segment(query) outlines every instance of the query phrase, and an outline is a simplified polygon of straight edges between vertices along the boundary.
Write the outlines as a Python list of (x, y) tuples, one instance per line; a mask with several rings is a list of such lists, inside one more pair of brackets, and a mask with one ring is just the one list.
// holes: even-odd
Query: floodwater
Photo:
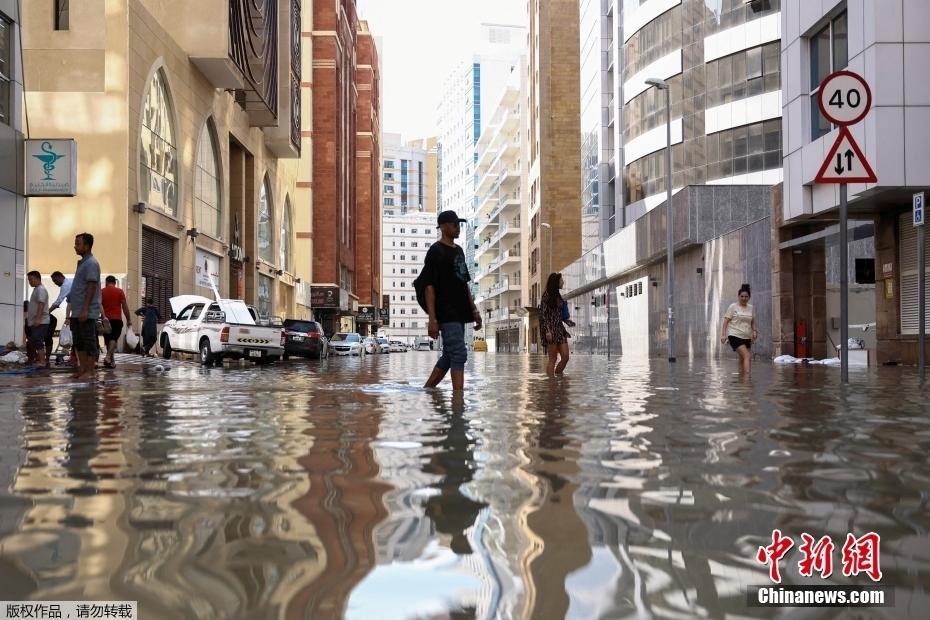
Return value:
[[(843, 577), (839, 551), (847, 534), (880, 533), (881, 584), (894, 587), (895, 607), (869, 610), (805, 609), (801, 618), (930, 616), (930, 412), (911, 368), (852, 373), (853, 387), (841, 389), (836, 368), (778, 367), (758, 362), (751, 379), (736, 375), (736, 361), (669, 364), (577, 356), (560, 380), (545, 377), (542, 358), (477, 353), (469, 364), (465, 397), (420, 388), (437, 354), (413, 352), (251, 369), (175, 368), (163, 374), (138, 369), (95, 389), (34, 387), (0, 392), (0, 600), (136, 600), (143, 618), (470, 618), (781, 617), (803, 612), (747, 607), (746, 587), (769, 584), (768, 569), (754, 558), (776, 528), (798, 541), (780, 565), (785, 584), (872, 584), (866, 576)], [(835, 572), (828, 580), (799, 577), (797, 548), (802, 531), (836, 541)]]

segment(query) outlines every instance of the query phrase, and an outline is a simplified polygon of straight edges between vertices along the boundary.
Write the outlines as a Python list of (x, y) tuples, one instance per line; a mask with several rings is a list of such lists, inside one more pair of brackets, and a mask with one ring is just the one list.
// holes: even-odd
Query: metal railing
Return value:
[(229, 0), (229, 56), (245, 78), (250, 88), (275, 117), (278, 113), (278, 4), (276, 0)]

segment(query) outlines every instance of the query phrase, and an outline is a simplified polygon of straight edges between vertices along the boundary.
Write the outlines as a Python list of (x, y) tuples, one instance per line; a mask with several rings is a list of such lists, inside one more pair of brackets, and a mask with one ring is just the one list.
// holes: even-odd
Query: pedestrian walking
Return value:
[[(52, 313), (63, 304), (66, 306), (65, 311), (65, 318), (67, 319), (70, 313), (70, 306), (67, 305), (67, 298), (70, 293), (73, 280), (64, 276), (61, 271), (54, 271), (51, 275), (51, 279), (59, 288), (59, 292), (58, 296), (49, 308), (50, 316), (50, 321), (45, 342), (47, 366), (49, 366), (54, 346), (53, 338), (58, 325), (58, 318)], [(73, 367), (76, 363), (76, 358), (73, 354), (70, 359)]]
[(147, 357), (151, 356), (150, 351), (155, 344), (157, 339), (157, 325), (161, 320), (161, 316), (157, 308), (154, 304), (154, 299), (150, 297), (145, 300), (145, 305), (136, 310), (134, 314), (143, 317), (141, 332), (142, 342), (143, 356)]
[(564, 282), (561, 273), (550, 273), (547, 281), (546, 288), (542, 296), (539, 308), (541, 341), (545, 344), (548, 356), (547, 375), (552, 376), (563, 373), (570, 357), (568, 341), (570, 335), (565, 328), (563, 321), (567, 320), (573, 326), (570, 317), (566, 319), (567, 304), (561, 295), (560, 289), (564, 287)]
[(74, 250), (81, 258), (77, 264), (70, 292), (67, 299), (69, 307), (69, 322), (73, 336), (73, 349), (78, 359), (78, 371), (74, 378), (85, 380), (92, 379), (95, 375), (95, 366), (99, 351), (99, 346), (96, 325), (101, 315), (101, 307), (100, 266), (92, 251), (94, 240), (93, 235), (85, 232), (75, 236)]
[(751, 372), (751, 348), (757, 337), (753, 307), (749, 302), (751, 298), (750, 284), (743, 284), (738, 292), (738, 302), (732, 303), (724, 314), (721, 338), (721, 343), (728, 343), (739, 356), (741, 372)]
[(106, 285), (102, 292), (102, 298), (103, 314), (109, 322), (111, 327), (110, 332), (104, 334), (104, 340), (106, 347), (106, 355), (104, 359), (104, 366), (108, 368), (115, 368), (114, 359), (116, 347), (124, 326), (122, 319), (124, 315), (128, 326), (132, 320), (124, 291), (117, 285), (117, 278), (111, 275), (106, 278)]
[(422, 305), (428, 314), (428, 335), (435, 339), (442, 333), (442, 353), (424, 387), (436, 387), (450, 370), (453, 390), (464, 390), (464, 366), (467, 359), (467, 348), (465, 342), (465, 325), (472, 322), (479, 331), (482, 326), (482, 319), (472, 297), (469, 287), (470, 276), (463, 249), (454, 242), (461, 234), (461, 222), (467, 222), (452, 211), (444, 211), (437, 217), (437, 225), (443, 236), (430, 247), (425, 258), (424, 267), (414, 284), (419, 302), (423, 291)]
[(29, 301), (27, 314), (28, 334), (27, 348), (29, 359), (34, 361), (35, 366), (45, 367), (46, 361), (45, 339), (49, 324), (49, 295), (41, 280), (41, 274), (37, 271), (30, 271), (27, 275), (28, 282), (33, 289)]

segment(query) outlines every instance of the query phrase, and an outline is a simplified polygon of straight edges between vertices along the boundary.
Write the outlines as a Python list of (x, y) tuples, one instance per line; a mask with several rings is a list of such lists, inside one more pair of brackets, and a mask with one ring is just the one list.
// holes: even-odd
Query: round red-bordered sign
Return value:
[(863, 77), (851, 71), (841, 70), (828, 75), (821, 84), (818, 96), (818, 104), (821, 112), (826, 119), (839, 126), (846, 126), (853, 125), (861, 121), (868, 113), (872, 104), (872, 92)]

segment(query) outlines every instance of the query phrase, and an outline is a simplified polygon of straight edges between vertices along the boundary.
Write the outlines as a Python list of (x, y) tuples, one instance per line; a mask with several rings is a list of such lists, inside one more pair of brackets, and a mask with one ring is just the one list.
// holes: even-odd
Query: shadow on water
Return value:
[[(420, 389), (436, 354), (409, 353), (241, 370), (180, 368), (98, 387), (5, 393), (0, 401), (0, 588), (7, 599), (138, 600), (143, 618), (473, 618), (776, 617), (783, 611), (746, 607), (746, 587), (767, 584), (767, 570), (753, 558), (777, 527), (790, 536), (880, 532), (883, 583), (895, 588), (895, 606), (884, 617), (926, 617), (930, 577), (930, 424), (923, 390), (901, 369), (854, 375), (855, 387), (842, 389), (834, 369), (756, 365), (752, 377), (736, 373), (733, 363), (681, 363), (575, 356), (564, 378), (548, 379), (541, 357), (478, 355), (470, 361), (466, 394)], [(796, 555), (780, 564), (786, 584), (826, 583), (798, 575)], [(835, 618), (837, 610), (809, 609), (806, 618)], [(867, 583), (835, 574), (829, 584)]]

